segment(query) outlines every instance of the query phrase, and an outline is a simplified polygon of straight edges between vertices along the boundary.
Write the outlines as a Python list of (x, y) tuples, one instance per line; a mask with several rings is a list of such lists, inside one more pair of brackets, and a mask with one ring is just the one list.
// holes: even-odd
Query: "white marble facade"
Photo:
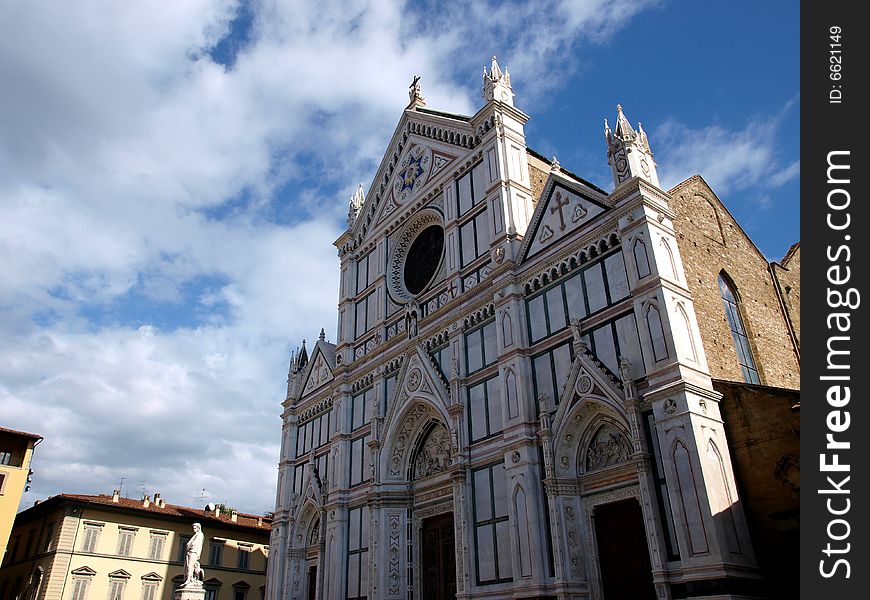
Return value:
[[(737, 598), (758, 578), (732, 471), (728, 448), (673, 230), (668, 194), (659, 188), (647, 134), (635, 132), (619, 108), (616, 133), (606, 130), (615, 188), (608, 194), (527, 150), (523, 128), (528, 117), (514, 106), (509, 75), (494, 62), (484, 74), (484, 106), (471, 118), (427, 109), (418, 79), (367, 196), (360, 189), (350, 201), (348, 229), (336, 242), (341, 259), (338, 340), (332, 345), (324, 337), (292, 358), (283, 417), (283, 438), (267, 585), (268, 599), (541, 598)], [(533, 176), (545, 176), (543, 191), (533, 195)]]

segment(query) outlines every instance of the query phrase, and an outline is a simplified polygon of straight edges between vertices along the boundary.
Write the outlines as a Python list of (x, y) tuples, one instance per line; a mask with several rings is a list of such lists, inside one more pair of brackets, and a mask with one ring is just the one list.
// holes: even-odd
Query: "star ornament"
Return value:
[(424, 170), (421, 164), (423, 156), (419, 156), (411, 159), (409, 161), (400, 173), (402, 184), (400, 192), (407, 190), (411, 191), (413, 188), (418, 178), (423, 174)]

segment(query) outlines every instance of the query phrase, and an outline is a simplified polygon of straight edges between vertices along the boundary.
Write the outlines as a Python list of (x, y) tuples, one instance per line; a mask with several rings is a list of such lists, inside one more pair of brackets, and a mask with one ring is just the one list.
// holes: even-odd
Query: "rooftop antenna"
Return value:
[(146, 487), (146, 481), (142, 479), (139, 483), (139, 487), (143, 500), (146, 495), (147, 490)]
[(123, 487), (125, 479), (125, 478), (124, 474), (120, 477), (119, 490), (119, 495), (123, 496)]
[(209, 497), (209, 495), (206, 490), (205, 488), (202, 488), (198, 498), (199, 506), (203, 507), (205, 503), (205, 499)]

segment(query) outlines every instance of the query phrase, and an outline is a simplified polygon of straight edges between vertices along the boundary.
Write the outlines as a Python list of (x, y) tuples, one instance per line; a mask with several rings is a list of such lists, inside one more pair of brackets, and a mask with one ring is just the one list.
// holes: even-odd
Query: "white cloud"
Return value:
[(777, 152), (778, 143), (777, 136), (782, 117), (794, 104), (795, 100), (790, 100), (779, 114), (765, 119), (750, 121), (743, 129), (731, 130), (716, 124), (694, 129), (672, 118), (657, 127), (652, 137), (657, 162), (663, 166), (660, 176), (664, 188), (669, 189), (692, 175), (700, 173), (716, 192), (723, 195), (752, 188), (777, 188), (800, 176), (800, 162), (796, 161), (782, 168)]
[[(233, 0), (115, 3), (81, 0), (73, 2), (2, 3), (0, 13), (0, 209), (5, 217), (0, 235), (0, 397), (3, 425), (34, 431), (46, 437), (36, 454), (34, 489), (24, 501), (60, 492), (108, 493), (123, 475), (133, 492), (141, 481), (173, 502), (192, 503), (201, 488), (248, 511), (272, 508), (281, 398), (289, 345), (324, 328), (334, 337), (338, 262), (331, 243), (339, 234), (347, 198), (361, 179), (367, 185), (406, 100), (411, 75), (423, 74), (423, 91), (431, 106), (469, 114), (478, 103), (480, 68), (495, 50), (529, 98), (558, 84), (551, 66), (559, 62), (562, 76), (578, 65), (570, 52), (579, 42), (602, 42), (649, 2), (514, 4), (451, 3), (449, 8), (414, 16), (415, 5), (392, 2), (259, 2), (250, 37), (230, 68), (213, 62), (207, 53), (229, 30), (239, 4)], [(176, 326), (161, 328), (151, 321), (150, 310), (163, 311)]]

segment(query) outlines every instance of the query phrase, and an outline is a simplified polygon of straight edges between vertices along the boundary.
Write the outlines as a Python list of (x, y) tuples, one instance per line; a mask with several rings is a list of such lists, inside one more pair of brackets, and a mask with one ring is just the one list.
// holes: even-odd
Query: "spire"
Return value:
[(349, 202), (347, 222), (348, 222), (348, 230), (352, 227), (365, 201), (364, 191), (362, 182), (360, 183), (355, 193), (351, 197)]
[(323, 327), (319, 335), (319, 340), (321, 341), (325, 341), (325, 330)]
[(494, 80), (500, 79), (503, 75), (500, 69), (495, 55), (493, 54), (491, 64), (491, 78)]
[(640, 177), (656, 186), (660, 186), (655, 164), (647, 135), (639, 122), (637, 132), (633, 129), (620, 104), (617, 104), (617, 119), (615, 128), (612, 132), (605, 118), (605, 137), (607, 145), (608, 162), (612, 169), (615, 186), (619, 186), (622, 182), (634, 177)]
[(507, 68), (502, 71), (497, 62), (496, 55), (492, 56), (490, 72), (488, 74), (485, 66), (483, 70), (483, 99), (488, 102), (493, 101), (500, 101), (513, 106), (513, 100), (514, 94), (512, 90), (510, 76)]
[(302, 342), (302, 347), (298, 357), (298, 369), (300, 370), (306, 366), (308, 362), (308, 355), (306, 347), (306, 341), (304, 338)]
[(618, 111), (615, 135), (624, 139), (630, 137), (636, 136), (636, 133), (624, 113), (621, 104), (617, 104), (617, 111)]
[(296, 363), (296, 352), (291, 352), (290, 363), (289, 362), (287, 385), (287, 392), (286, 399), (290, 399), (293, 395), (296, 381), (297, 374)]

